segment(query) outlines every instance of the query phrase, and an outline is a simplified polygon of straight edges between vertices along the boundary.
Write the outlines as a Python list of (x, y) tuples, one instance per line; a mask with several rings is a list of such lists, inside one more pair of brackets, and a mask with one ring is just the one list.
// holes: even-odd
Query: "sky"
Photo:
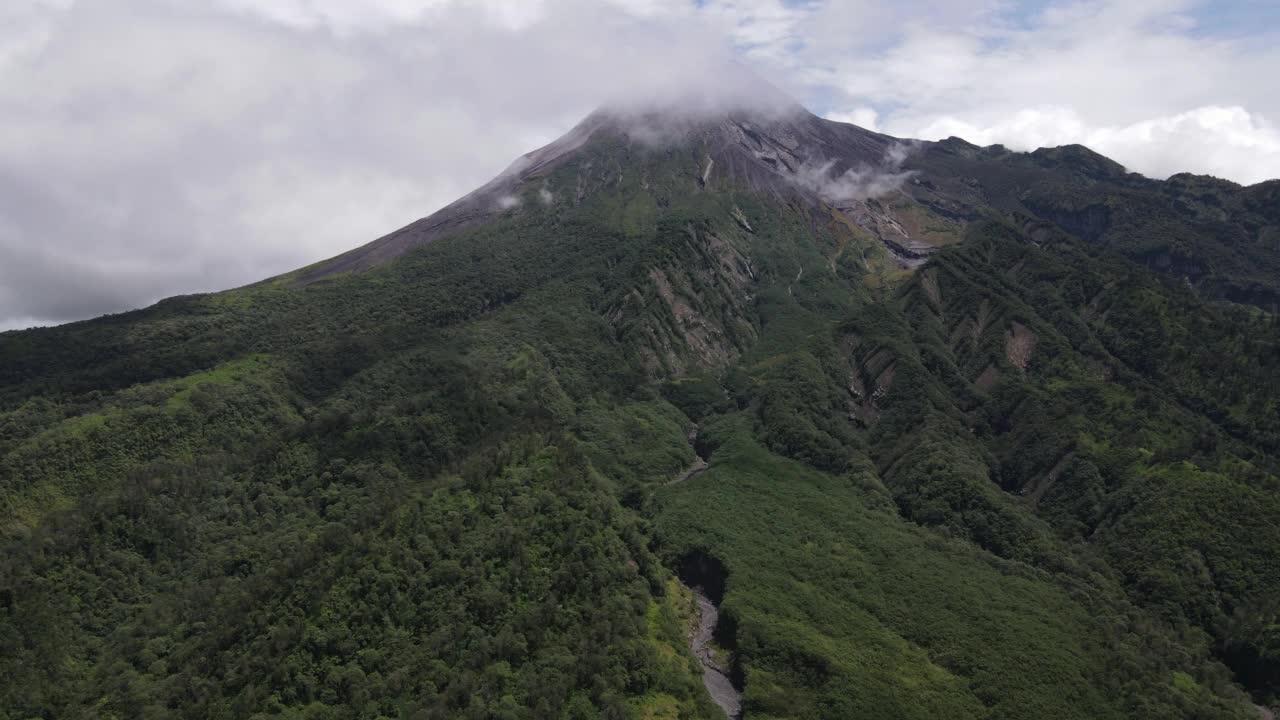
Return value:
[(724, 81), (727, 66), (747, 66), (819, 115), (899, 136), (932, 140), (951, 136), (1020, 150), (1080, 142), (1151, 178), (1183, 171), (1211, 174), (1248, 184), (1280, 176), (1280, 3), (1275, 0), (566, 0), (3, 0), (0, 4), (0, 330), (60, 323), (147, 305), (163, 297), (239, 286), (338, 254), (428, 214), (495, 176), (516, 157), (559, 136), (597, 106), (681, 87), (696, 91)]

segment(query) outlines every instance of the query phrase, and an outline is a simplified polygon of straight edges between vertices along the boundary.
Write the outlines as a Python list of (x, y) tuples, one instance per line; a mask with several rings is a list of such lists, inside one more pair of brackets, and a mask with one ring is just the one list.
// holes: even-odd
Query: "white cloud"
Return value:
[(1280, 176), (1280, 132), (1263, 118), (1238, 107), (1211, 106), (1121, 126), (1089, 126), (1079, 113), (1069, 108), (1055, 107), (1022, 110), (992, 125), (980, 126), (949, 116), (938, 118), (918, 131), (921, 139), (934, 140), (956, 135), (979, 145), (1000, 143), (1016, 150), (1080, 143), (1121, 162), (1131, 170), (1159, 178), (1190, 170), (1232, 179), (1247, 185)]
[(59, 324), (58, 322), (23, 316), (19, 316), (0, 319), (0, 332), (25, 329), (36, 327), (45, 327)]
[(72, 319), (136, 306), (167, 295), (235, 286), (298, 267), (380, 236), (459, 197), (496, 174), (515, 157), (558, 136), (598, 104), (680, 91), (688, 98), (744, 95), (728, 70), (735, 56), (828, 117), (903, 137), (956, 135), (1020, 148), (1080, 141), (1143, 173), (1159, 176), (1186, 169), (1249, 182), (1280, 175), (1277, 129), (1280, 99), (1271, 89), (1280, 54), (1276, 29), (1226, 38), (1194, 26), (1201, 3), (1190, 0), (1052, 0), (1037, 12), (1000, 0), (417, 0), (7, 0), (0, 4), (0, 324)]
[(879, 126), (879, 114), (874, 108), (866, 107), (859, 107), (847, 112), (828, 112), (824, 117), (829, 120), (856, 125), (868, 130), (877, 131)]
[(833, 175), (834, 161), (807, 164), (799, 167), (791, 178), (793, 182), (818, 194), (827, 202), (844, 203), (882, 197), (896, 191), (914, 175), (914, 171), (901, 171), (902, 164), (912, 152), (911, 145), (901, 144), (890, 147), (884, 160), (879, 167), (865, 166), (850, 168), (838, 175)]
[(0, 64), (0, 317), (69, 320), (146, 304), (165, 296), (241, 285), (337, 254), (430, 213), (488, 180), (517, 156), (558, 136), (601, 101), (640, 88), (651, 93), (680, 82), (694, 87), (730, 57), (728, 43), (704, 43), (694, 28), (679, 29), (585, 0), (568, 0), (543, 8), (524, 3), (303, 2), (261, 3), (227, 0), (221, 8), (188, 0), (99, 0), (66, 6), (41, 2), (24, 8), (22, 25), (0, 25), (0, 43), (34, 33), (42, 38)]
[(827, 50), (834, 59), (811, 57), (810, 83), (837, 88), (841, 104), (878, 107), (880, 130), (900, 136), (930, 138), (955, 134), (977, 143), (999, 143), (1022, 149), (1069, 143), (1084, 143), (1140, 172), (1160, 177), (1179, 171), (1212, 173), (1246, 183), (1280, 175), (1280, 163), (1270, 147), (1275, 135), (1267, 120), (1280, 117), (1280, 99), (1269, 90), (1280, 59), (1280, 33), (1260, 28), (1257, 35), (1232, 38), (1197, 32), (1194, 12), (1204, 4), (1188, 0), (1092, 0), (1052, 3), (1042, 12), (1016, 21), (979, 3), (971, 4), (967, 21), (959, 13), (948, 22), (920, 21), (906, 24), (899, 38), (870, 52)]
[(702, 5), (702, 13), (721, 27), (749, 57), (780, 63), (786, 63), (793, 43), (799, 40), (798, 32), (800, 23), (817, 7), (818, 3), (789, 3), (782, 0), (710, 0)]
[(367, 0), (363, 2), (342, 0), (214, 0), (230, 9), (300, 29), (324, 28), (339, 34), (379, 32), (395, 27), (430, 21), (449, 11), (468, 10), (500, 27), (515, 31), (525, 28), (543, 16), (545, 0)]
[(1101, 152), (1123, 159), (1146, 174), (1161, 177), (1191, 169), (1250, 184), (1280, 177), (1280, 132), (1265, 119), (1240, 107), (1219, 107), (1209, 106), (1171, 116), (1153, 119), (1118, 128), (1096, 128), (1087, 134), (1086, 143)]

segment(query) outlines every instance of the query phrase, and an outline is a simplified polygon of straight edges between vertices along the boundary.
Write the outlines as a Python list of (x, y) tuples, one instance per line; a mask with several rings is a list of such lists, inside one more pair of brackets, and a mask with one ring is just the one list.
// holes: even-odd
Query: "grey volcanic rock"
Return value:
[[(379, 239), (289, 276), (304, 285), (334, 274), (376, 267), (436, 239), (530, 210), (521, 203), (582, 204), (598, 193), (615, 192), (628, 179), (624, 192), (747, 192), (767, 202), (807, 209), (814, 224), (838, 222), (879, 241), (901, 268), (918, 267), (942, 246), (962, 241), (969, 223), (987, 217), (1056, 228), (1096, 244), (1113, 245), (1124, 254), (1155, 269), (1183, 276), (1204, 294), (1274, 308), (1280, 295), (1275, 248), (1280, 248), (1280, 180), (1245, 188), (1209, 178), (1181, 175), (1162, 182), (1126, 172), (1122, 166), (1079, 145), (1020, 153), (999, 146), (979, 147), (954, 137), (938, 142), (903, 140), (813, 115), (766, 83), (735, 82), (720, 96), (690, 95), (598, 109), (558, 140), (516, 159), (500, 176), (443, 209)], [(576, 185), (549, 187), (554, 174), (576, 166)], [(1167, 226), (1147, 239), (1144, 229), (1152, 217), (1163, 217)], [(752, 223), (738, 210), (725, 219), (754, 234)], [(1193, 246), (1212, 249), (1182, 258), (1180, 248)]]
[(363, 246), (303, 270), (296, 278), (303, 285), (340, 272), (366, 270), (446, 235), (485, 223), (514, 207), (525, 188), (574, 158), (590, 143), (611, 138), (642, 149), (696, 148), (703, 156), (700, 183), (727, 180), (750, 191), (778, 199), (795, 200), (816, 208), (824, 204), (850, 207), (901, 183), (909, 174), (900, 170), (907, 146), (896, 139), (851, 125), (823, 120), (793, 103), (753, 109), (734, 109), (718, 114), (686, 113), (673, 109), (605, 108), (594, 112), (558, 140), (516, 159), (503, 173), (473, 192), (433, 214)]

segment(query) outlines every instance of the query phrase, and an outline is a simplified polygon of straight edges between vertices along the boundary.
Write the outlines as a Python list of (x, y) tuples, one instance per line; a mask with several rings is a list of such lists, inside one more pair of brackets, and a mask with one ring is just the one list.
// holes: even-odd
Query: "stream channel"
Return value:
[(731, 622), (721, 623), (719, 605), (724, 593), (724, 570), (719, 560), (696, 551), (685, 557), (681, 565), (679, 575), (681, 582), (692, 591), (697, 613), (697, 625), (690, 638), (691, 649), (701, 666), (704, 685), (715, 702), (731, 720), (739, 720), (742, 716), (741, 671), (732, 664), (733, 628)]

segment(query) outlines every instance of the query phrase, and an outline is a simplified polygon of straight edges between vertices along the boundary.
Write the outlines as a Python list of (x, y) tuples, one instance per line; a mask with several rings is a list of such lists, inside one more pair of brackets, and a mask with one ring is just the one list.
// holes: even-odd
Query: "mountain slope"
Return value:
[(0, 505), (5, 544), (0, 575), (0, 670), (15, 680), (0, 692), (0, 715), (423, 717), (715, 717), (684, 638), (687, 608), (671, 577), (713, 588), (746, 717), (1245, 718), (1276, 695), (1278, 386), (1276, 207), (1270, 185), (1247, 188), (1182, 175), (1163, 183), (1136, 177), (1079, 147), (1022, 155), (960, 142), (908, 143), (785, 108), (706, 115), (603, 111), (442, 212), (333, 260), (233, 292), (171, 299), (143, 311), (55, 328), (0, 335)]

